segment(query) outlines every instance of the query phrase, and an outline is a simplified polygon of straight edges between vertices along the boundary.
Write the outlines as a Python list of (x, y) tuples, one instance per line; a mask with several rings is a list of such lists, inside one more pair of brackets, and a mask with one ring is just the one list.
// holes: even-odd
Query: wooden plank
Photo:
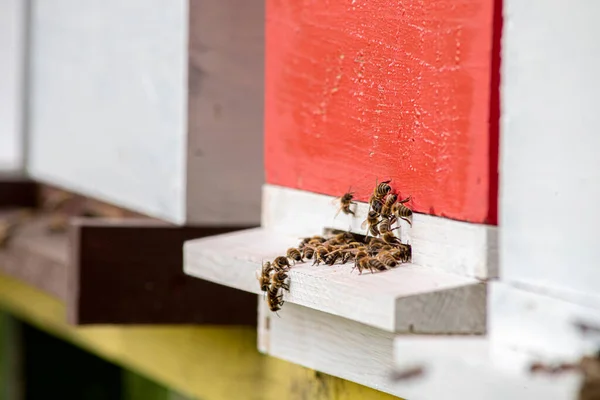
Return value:
[(268, 328), (261, 329), (259, 340), (262, 345), (259, 350), (269, 355), (357, 383), (389, 394), (405, 397), (402, 393), (393, 389), (389, 377), (390, 372), (393, 367), (393, 333), (378, 329), (353, 321), (294, 304), (286, 304), (276, 318), (262, 302), (259, 311), (259, 318), (267, 321), (261, 323)]
[[(47, 232), (47, 227), (51, 219), (51, 215), (42, 215), (19, 223), (6, 247), (0, 250), (0, 269), (3, 273), (21, 280), (64, 301), (67, 297), (67, 276), (66, 267), (68, 260), (68, 238), (63, 234), (52, 235)], [(9, 214), (4, 212), (3, 218), (16, 218), (17, 211)]]
[[(600, 117), (594, 110), (597, 90), (600, 86), (600, 78), (596, 72), (600, 67), (600, 51), (592, 33), (599, 30), (597, 22), (592, 16), (600, 12), (600, 3), (582, 3), (505, 0), (505, 30), (503, 42), (503, 104), (501, 164), (502, 185), (501, 192), (502, 222), (501, 253), (503, 279), (560, 291), (571, 291), (589, 295), (598, 295), (600, 248), (594, 240), (600, 215), (599, 208), (600, 159), (595, 149), (600, 145), (600, 138), (597, 133)], [(558, 224), (553, 216), (565, 214)]]
[[(52, 215), (41, 214), (19, 224), (5, 249), (0, 250), (0, 270), (66, 302), (69, 321), (74, 324), (108, 323), (137, 324), (159, 323), (240, 324), (254, 325), (256, 321), (255, 296), (186, 276), (182, 270), (182, 248), (184, 240), (229, 231), (235, 228), (202, 228), (180, 227), (148, 219), (114, 219), (84, 218), (73, 221), (69, 234), (47, 232)], [(217, 307), (211, 299), (220, 299)]]
[(33, 1), (31, 9), (31, 29), (30, 74), (31, 80), (27, 164), (28, 171), (35, 179), (146, 214), (180, 223), (186, 222), (186, 130), (187, 0), (172, 1), (166, 6), (159, 1), (135, 0), (124, 6), (120, 0), (85, 3), (75, 0), (61, 0), (55, 3)]
[(436, 400), (442, 398), (450, 400), (475, 400), (486, 399), (493, 400), (516, 399), (544, 399), (569, 400), (573, 399), (580, 382), (579, 377), (569, 374), (558, 376), (539, 375), (535, 376), (526, 373), (514, 374), (497, 367), (490, 358), (490, 344), (487, 338), (428, 336), (400, 336), (395, 339), (394, 348), (394, 356), (398, 373), (418, 366), (423, 368), (423, 374), (414, 378), (398, 381), (395, 385), (404, 397), (416, 400)]
[[(498, 230), (495, 226), (467, 223), (423, 214), (414, 213), (412, 227), (402, 220), (399, 235), (403, 242), (412, 244), (412, 262), (420, 266), (429, 267), (450, 273), (482, 279), (498, 277), (497, 240)], [(285, 234), (299, 236), (311, 236), (320, 232), (325, 228), (348, 230), (364, 236), (367, 232), (360, 227), (368, 212), (368, 203), (357, 202), (354, 217), (340, 213), (336, 216), (339, 204), (334, 197), (288, 188), (265, 184), (263, 188), (263, 203), (262, 226)]]
[[(252, 325), (256, 323), (255, 296), (212, 283), (191, 278), (182, 272), (183, 256), (181, 249), (185, 240), (228, 232), (235, 228), (197, 227), (180, 227), (156, 221), (127, 219), (123, 220), (110, 220), (79, 218), (72, 221), (70, 236), (72, 246), (69, 266), (68, 319), (75, 324), (111, 323), (124, 324), (179, 323)], [(110, 293), (110, 299), (106, 298), (107, 289)]]
[(187, 220), (191, 223), (206, 225), (258, 225), (260, 220), (261, 186), (264, 181), (263, 151), (264, 77), (264, 0), (189, 0), (188, 106), (187, 175)]
[(37, 204), (37, 187), (35, 183), (20, 176), (4, 174), (0, 174), (0, 209), (14, 207), (35, 207)]
[(492, 50), (498, 51), (500, 17), (494, 18), (494, 0), (428, 1), (404, 1), (377, 0), (359, 4), (340, 0), (324, 2), (285, 0), (267, 0), (267, 40), (265, 101), (266, 169), (268, 183), (336, 196), (342, 195), (351, 186), (359, 200), (366, 201), (376, 180), (391, 179), (402, 196), (412, 195), (414, 209), (419, 212), (472, 222), (496, 224), (498, 130), (497, 126), (498, 108), (498, 71), (492, 71), (492, 62), (498, 69), (498, 55), (492, 56)]
[(0, 171), (9, 172), (22, 171), (24, 162), (24, 151), (25, 131), (24, 127), (25, 117), (24, 107), (25, 103), (25, 82), (27, 45), (28, 1), (20, 0), (5, 0), (0, 3), (0, 57), (1, 61), (0, 66)]
[(256, 330), (250, 327), (178, 326), (89, 326), (84, 329), (68, 325), (65, 321), (65, 306), (57, 300), (16, 280), (0, 275), (0, 306), (10, 311), (22, 319), (104, 358), (137, 372), (193, 398), (212, 399), (246, 399), (249, 393), (255, 393), (263, 400), (296, 400), (303, 398), (318, 400), (391, 400), (396, 398), (357, 384), (259, 354), (256, 350)]
[[(475, 280), (441, 272), (411, 264), (405, 264), (397, 268), (377, 274), (351, 272), (352, 265), (315, 266), (305, 263), (294, 266), (290, 271), (290, 291), (283, 294), (286, 301), (340, 316), (392, 332), (397, 331), (431, 333), (481, 333), (485, 331), (485, 316), (486, 290), (485, 285)], [(254, 293), (261, 293), (256, 276), (264, 260), (271, 260), (299, 242), (298, 236), (286, 236), (260, 228), (189, 241), (184, 244), (184, 270), (188, 274), (202, 279)]]
[[(550, 291), (534, 291), (531, 287), (517, 286), (504, 282), (495, 282), (491, 284), (489, 323), (491, 343), (499, 350), (508, 349), (524, 354), (538, 356), (540, 360), (529, 360), (536, 361), (551, 359), (566, 360), (574, 360), (597, 350), (600, 346), (600, 301), (566, 296)], [(587, 331), (582, 331), (581, 324), (591, 328)]]

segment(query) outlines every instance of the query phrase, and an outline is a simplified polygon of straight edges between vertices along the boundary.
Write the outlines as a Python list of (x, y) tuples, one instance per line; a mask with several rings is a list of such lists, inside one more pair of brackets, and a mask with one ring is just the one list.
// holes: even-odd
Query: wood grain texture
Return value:
[[(3, 273), (21, 280), (32, 286), (52, 295), (61, 300), (66, 300), (68, 296), (67, 291), (67, 268), (69, 243), (66, 235), (49, 235), (45, 230), (51, 216), (43, 215), (19, 224), (5, 249), (0, 249), (0, 269)], [(17, 218), (17, 211), (10, 213), (4, 213), (3, 218)]]
[(197, 399), (218, 400), (240, 399), (261, 400), (392, 400), (393, 397), (369, 388), (273, 358), (263, 356), (256, 351), (256, 329), (251, 327), (179, 326), (103, 326), (73, 327), (65, 322), (65, 307), (61, 302), (23, 283), (0, 274), (0, 306), (21, 319), (110, 361), (148, 377), (157, 382)]
[[(497, 245), (498, 228), (494, 226), (462, 222), (423, 214), (414, 213), (412, 226), (401, 220), (401, 229), (397, 231), (403, 242), (412, 245), (412, 263), (421, 266), (434, 268), (438, 270), (463, 276), (486, 279), (498, 277), (498, 258)], [(361, 226), (368, 213), (368, 204), (359, 202), (354, 209), (355, 217), (341, 213), (336, 216), (339, 204), (334, 197), (266, 184), (263, 189), (262, 227), (291, 236), (310, 236), (323, 231), (324, 228), (346, 230), (363, 235), (367, 233)]]
[(187, 220), (194, 224), (210, 225), (215, 224), (222, 225), (258, 224), (260, 219), (261, 186), (264, 181), (263, 148), (264, 70), (264, 0), (189, 0), (188, 117), (187, 162)]
[[(290, 292), (284, 293), (284, 300), (289, 303), (295, 303), (390, 331), (433, 333), (485, 333), (486, 286), (474, 279), (462, 277), (407, 263), (392, 270), (377, 274), (351, 272), (352, 264), (328, 266), (313, 266), (309, 263), (295, 265), (290, 271)], [(206, 280), (257, 294), (261, 293), (256, 276), (263, 261), (271, 260), (299, 242), (298, 236), (286, 236), (260, 228), (189, 241), (184, 244), (184, 269), (187, 274)]]
[[(594, 105), (600, 85), (600, 44), (594, 39), (600, 30), (594, 15), (600, 14), (600, 3), (582, 3), (505, 0), (505, 28), (503, 48), (503, 105), (501, 163), (502, 186), (501, 191), (501, 239), (502, 279), (562, 291), (571, 291), (598, 297), (600, 247), (595, 238), (600, 216), (600, 160), (596, 150), (600, 145), (600, 137), (597, 133), (600, 117)], [(558, 224), (554, 217), (558, 211), (565, 215)]]
[[(495, 282), (490, 285), (489, 318), (491, 343), (497, 350), (510, 349), (524, 355), (535, 355), (541, 359), (535, 361), (557, 360), (574, 361), (582, 356), (596, 351), (600, 345), (600, 302), (592, 303), (563, 298), (555, 293), (534, 291), (527, 287), (512, 285), (505, 282)], [(583, 333), (579, 326), (581, 322), (593, 329)]]
[[(75, 324), (111, 323), (124, 324), (178, 323), (256, 325), (255, 296), (212, 283), (191, 278), (182, 272), (183, 258), (181, 249), (185, 240), (227, 232), (235, 228), (179, 227), (155, 221), (141, 220), (109, 220), (80, 218), (73, 220), (70, 232), (71, 250), (69, 281), (68, 315), (69, 321)], [(110, 290), (110, 299), (106, 297), (106, 290)]]
[(307, 1), (267, 0), (267, 36), (265, 114), (267, 183), (338, 196), (352, 187), (359, 200), (366, 201), (376, 180), (390, 179), (402, 196), (413, 196), (412, 207), (419, 212), (472, 222), (496, 224), (497, 169), (496, 158), (498, 129), (493, 127), (493, 97), (498, 95), (497, 74), (492, 71), (492, 55), (494, 27), (494, 0), (472, 0), (423, 2), (419, 1), (398, 2), (387, 0), (364, 2), (331, 1), (326, 3)]
[(490, 340), (482, 337), (404, 336), (398, 336), (394, 343), (394, 356), (397, 370), (401, 371), (416, 366), (422, 366), (425, 372), (422, 376), (409, 380), (398, 382), (395, 386), (410, 400), (436, 400), (440, 399), (457, 400), (468, 400), (541, 399), (572, 400), (580, 382), (577, 376), (566, 374), (559, 376), (534, 376), (522, 372), (517, 374), (506, 371), (494, 364), (490, 355)]
[(28, 1), (22, 0), (2, 0), (0, 4), (0, 58), (3, 62), (0, 62), (0, 171), (8, 171), (13, 172), (23, 170), (24, 164), (25, 128), (24, 130), (26, 87), (25, 82), (26, 68), (28, 8)]

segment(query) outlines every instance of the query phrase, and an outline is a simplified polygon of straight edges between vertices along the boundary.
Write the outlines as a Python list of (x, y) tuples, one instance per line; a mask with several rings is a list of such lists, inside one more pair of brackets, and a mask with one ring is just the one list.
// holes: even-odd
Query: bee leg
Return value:
[(403, 204), (411, 200), (411, 196), (408, 197), (402, 200), (398, 201), (398, 203)]
[(400, 217), (400, 218), (408, 223), (409, 223), (409, 224), (412, 228), (412, 223), (409, 218), (405, 217)]
[(282, 289), (287, 290), (288, 292), (290, 291), (290, 287), (288, 283), (285, 283), (281, 285)]

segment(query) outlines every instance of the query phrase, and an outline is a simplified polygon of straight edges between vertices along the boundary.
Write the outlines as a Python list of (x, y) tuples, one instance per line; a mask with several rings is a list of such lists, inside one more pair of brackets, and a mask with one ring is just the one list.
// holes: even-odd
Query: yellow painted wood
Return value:
[(26, 321), (48, 332), (71, 342), (104, 358), (142, 374), (186, 395), (204, 400), (237, 399), (260, 400), (387, 400), (397, 398), (359, 385), (320, 373), (258, 353), (256, 349), (256, 332), (254, 328), (238, 327), (183, 326), (112, 326), (72, 327), (65, 323), (65, 309), (61, 302), (19, 281), (0, 274), (0, 306)]

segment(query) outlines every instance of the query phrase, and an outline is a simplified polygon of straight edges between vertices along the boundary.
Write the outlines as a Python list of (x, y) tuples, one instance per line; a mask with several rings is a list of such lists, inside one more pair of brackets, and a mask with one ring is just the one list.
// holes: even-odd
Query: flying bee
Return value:
[(374, 269), (381, 271), (384, 271), (389, 269), (383, 262), (376, 258), (369, 258), (368, 262), (370, 267), (371, 267), (371, 272), (373, 272), (373, 268)]
[(315, 252), (314, 247), (307, 246), (302, 249), (302, 258), (311, 259), (312, 259), (313, 256)]
[(396, 259), (391, 255), (390, 251), (383, 251), (378, 254), (376, 258), (388, 268), (392, 268), (396, 267), (398, 263)]
[(351, 209), (351, 206), (356, 204), (353, 200), (354, 196), (354, 192), (347, 192), (342, 196), (338, 199), (335, 200), (339, 201), (340, 206), (334, 218), (338, 216), (340, 212), (344, 211), (344, 214), (350, 214), (354, 216), (355, 212)]
[(375, 210), (371, 210), (368, 214), (366, 220), (361, 224), (361, 228), (364, 229), (368, 226), (368, 230), (367, 234), (371, 234), (373, 236), (377, 236), (381, 233), (380, 232), (377, 226), (379, 223), (379, 215)]
[(406, 198), (406, 199), (399, 201), (393, 205), (392, 210), (393, 215), (397, 217), (406, 221), (412, 226), (412, 223), (410, 219), (413, 213), (412, 210), (405, 206), (404, 203), (408, 202), (410, 199), (410, 197)]
[(287, 258), (283, 256), (280, 256), (274, 259), (272, 266), (273, 265), (275, 269), (282, 270), (286, 270), (290, 268), (292, 268), (291, 267)]
[(389, 180), (376, 184), (376, 186), (373, 193), (374, 196), (380, 199), (386, 196), (392, 189), (389, 183), (392, 180)]
[(270, 262), (268, 261), (264, 263), (263, 262), (260, 275), (256, 275), (260, 285), (261, 291), (265, 292), (268, 290), (270, 282), (270, 275), (273, 268)]
[(296, 248), (289, 248), (286, 253), (287, 258), (288, 258), (294, 261), (294, 263), (298, 262), (302, 262), (304, 261), (302, 255), (302, 253)]
[(386, 244), (392, 245), (396, 245), (400, 244), (400, 242), (398, 238), (392, 233), (390, 232), (384, 233), (381, 237)]
[(284, 303), (283, 298), (283, 294), (281, 294), (279, 288), (275, 286), (271, 285), (267, 292), (267, 302), (269, 309), (273, 312), (279, 311)]
[(378, 227), (379, 233), (382, 234), (391, 233), (393, 230), (401, 228), (399, 226), (395, 228), (390, 227), (395, 223), (396, 219), (395, 218), (387, 219), (389, 218), (384, 218), (379, 222)]
[(373, 210), (374, 211), (378, 214), (382, 211), (383, 204), (382, 200), (373, 195), (372, 194), (369, 200), (369, 212)]
[(380, 213), (383, 217), (388, 218), (392, 215), (392, 208), (393, 206), (396, 202), (398, 198), (397, 194), (393, 193), (391, 193), (386, 196), (382, 206), (382, 208)]
[(274, 272), (271, 276), (271, 286), (276, 288), (280, 288), (288, 291), (290, 290), (289, 285), (290, 284), (285, 282), (288, 278), (287, 272), (283, 270), (279, 270)]

